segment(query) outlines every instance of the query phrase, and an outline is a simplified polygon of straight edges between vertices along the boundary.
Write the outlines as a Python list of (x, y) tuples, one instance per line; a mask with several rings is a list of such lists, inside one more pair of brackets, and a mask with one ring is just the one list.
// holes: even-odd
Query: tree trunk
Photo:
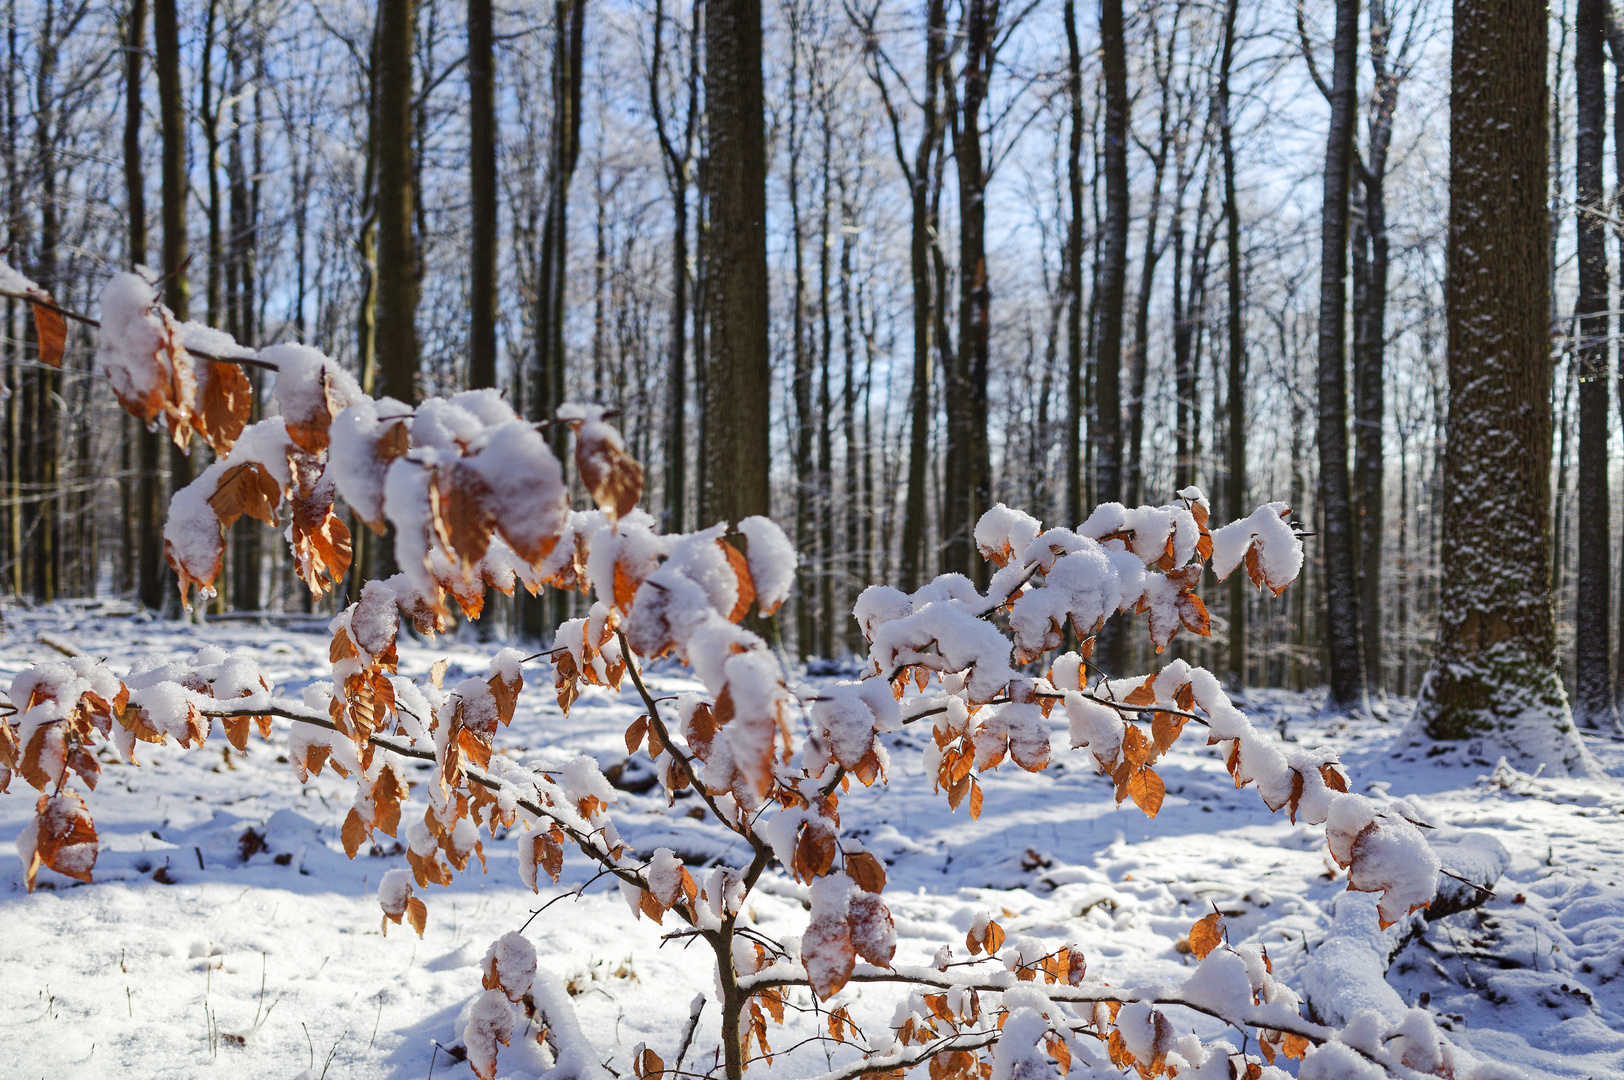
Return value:
[(792, 6), (789, 23), (788, 130), (787, 160), (793, 270), (793, 293), (790, 303), (793, 366), (792, 389), (795, 406), (795, 442), (794, 473), (796, 544), (803, 557), (798, 563), (795, 607), (797, 648), (803, 657), (819, 653), (815, 620), (818, 606), (818, 584), (821, 577), (818, 558), (816, 460), (814, 456), (815, 418), (812, 395), (813, 359), (807, 332), (807, 277), (805, 261), (805, 227), (802, 208), (801, 158), (805, 147), (805, 131), (801, 118), (800, 68), (801, 50), (801, 8)]
[[(1100, 259), (1095, 288), (1099, 306), (1095, 358), (1094, 465), (1094, 502), (1120, 502), (1123, 496), (1122, 465), (1121, 367), (1129, 219), (1127, 152), (1129, 109), (1122, 0), (1101, 0), (1100, 31), (1105, 107), (1102, 151), (1106, 197)], [(1119, 620), (1109, 620), (1101, 633), (1096, 654), (1112, 676), (1122, 675), (1127, 656), (1127, 636)]]
[(817, 414), (817, 467), (814, 494), (818, 520), (817, 571), (818, 586), (817, 653), (829, 659), (835, 655), (835, 611), (834, 582), (836, 562), (835, 523), (836, 508), (833, 489), (831, 368), (832, 350), (831, 301), (832, 184), (831, 179), (832, 123), (828, 101), (825, 97), (822, 110), (822, 146), (820, 183), (822, 204), (817, 247), (818, 252), (819, 382)]
[(1450, 123), (1450, 210), (1447, 276), (1449, 400), (1447, 449), (1444, 456), (1441, 566), (1473, 564), (1473, 572), (1441, 575), (1438, 655), (1418, 700), (1413, 728), (1432, 739), (1484, 738), (1518, 761), (1576, 773), (1594, 768), (1575, 731), (1555, 668), (1554, 626), (1549, 593), (1549, 510), (1551, 437), (1548, 280), (1544, 271), (1550, 222), (1544, 205), (1547, 177), (1547, 12), (1516, 0), (1455, 0)]
[[(185, 103), (180, 70), (180, 50), (175, 0), (153, 0), (154, 52), (159, 94), (159, 109), (162, 144), (161, 170), (163, 243), (161, 272), (164, 276), (164, 301), (179, 321), (190, 319), (190, 293), (186, 271), (188, 246), (186, 208), (188, 189), (188, 140)], [(192, 468), (188, 455), (172, 445), (169, 452), (171, 493), (190, 483)], [(165, 581), (174, 581), (172, 574), (164, 572)]]
[[(709, 348), (703, 418), (706, 466), (700, 497), (699, 525), (771, 513), (768, 476), (771, 385), (766, 247), (766, 177), (760, 0), (711, 0), (706, 13), (706, 51), (705, 94), (709, 118), (709, 151), (706, 175), (710, 213), (707, 292)], [(737, 1040), (724, 1040), (729, 1074), (741, 1067)]]
[(1066, 425), (1063, 447), (1066, 465), (1064, 523), (1073, 528), (1083, 521), (1082, 427), (1084, 408), (1083, 290), (1082, 279), (1083, 214), (1082, 147), (1085, 120), (1082, 93), (1081, 60), (1075, 0), (1066, 0), (1063, 15), (1067, 40), (1067, 92), (1070, 122), (1067, 155), (1067, 180), (1070, 214), (1067, 225), (1064, 278), (1067, 292), (1066, 330), (1067, 342)]
[(958, 187), (959, 221), (959, 343), (953, 367), (947, 373), (947, 445), (942, 514), (943, 552), (941, 571), (985, 578), (986, 564), (977, 558), (973, 532), (980, 515), (990, 506), (990, 470), (987, 433), (987, 403), (990, 348), (990, 295), (986, 259), (985, 165), (981, 114), (989, 88), (999, 21), (999, 0), (969, 0), (964, 18), (965, 52), (962, 93), (949, 83), (954, 116), (953, 147)]
[(653, 22), (653, 51), (650, 69), (651, 111), (666, 164), (666, 173), (673, 204), (671, 269), (672, 277), (665, 453), (665, 529), (670, 532), (682, 532), (686, 518), (687, 484), (687, 425), (688, 369), (687, 336), (689, 270), (688, 265), (688, 198), (698, 115), (699, 39), (702, 29), (703, 0), (694, 0), (689, 45), (686, 121), (679, 150), (666, 131), (660, 95), (661, 61), (664, 21), (663, 0), (656, 0)]
[(1357, 167), (1362, 183), (1363, 215), (1354, 251), (1368, 254), (1362, 286), (1356, 285), (1354, 344), (1355, 408), (1354, 486), (1359, 508), (1359, 580), (1363, 646), (1367, 689), (1383, 689), (1382, 577), (1384, 526), (1385, 315), (1388, 287), (1389, 245), (1386, 224), (1384, 183), (1387, 157), (1400, 81), (1389, 65), (1390, 19), (1385, 0), (1371, 0), (1369, 19), (1370, 52), (1375, 81), (1368, 122), (1369, 146), (1367, 161)]
[(944, 0), (928, 0), (925, 51), (921, 130), (910, 169), (897, 143), (897, 155), (909, 181), (911, 209), (910, 242), (910, 271), (913, 305), (912, 382), (909, 400), (909, 462), (902, 535), (901, 586), (910, 593), (920, 585), (930, 563), (927, 548), (927, 495), (932, 393), (932, 337), (935, 314), (930, 252), (937, 229), (931, 198), (931, 176), (941, 145), (942, 123), (938, 105), (946, 45), (946, 6)]
[[(1614, 126), (1615, 172), (1618, 182), (1614, 198), (1615, 213), (1624, 190), (1624, 108), (1620, 104), (1624, 99), (1624, 24), (1620, 23), (1617, 12), (1609, 6), (1606, 15), (1606, 34), (1614, 68), (1614, 101), (1613, 120)], [(1620, 605), (1617, 639), (1620, 646), (1616, 651), (1615, 704), (1617, 687), (1624, 686), (1624, 604)], [(1624, 346), (1618, 352), (1617, 388), (1621, 411), (1624, 411)], [(1624, 229), (1619, 234), (1619, 285), (1624, 289)], [(1620, 590), (1624, 592), (1624, 546), (1622, 546), (1619, 573)], [(1618, 332), (1624, 337), (1624, 310), (1618, 316)]]
[(1579, 337), (1578, 538), (1578, 565), (1573, 718), (1581, 727), (1618, 729), (1611, 666), (1611, 497), (1609, 477), (1608, 278), (1606, 246), (1604, 168), (1606, 104), (1605, 62), (1606, 0), (1578, 0), (1576, 15), (1576, 212), (1579, 293), (1574, 320)]
[[(1219, 84), (1219, 124), (1225, 196), (1227, 284), (1227, 422), (1229, 441), (1225, 500), (1228, 516), (1234, 521), (1245, 515), (1246, 479), (1246, 359), (1238, 205), (1229, 82), (1233, 55), (1238, 0), (1227, 0)], [(1229, 628), (1227, 673), (1232, 686), (1243, 687), (1246, 680), (1246, 576), (1236, 571), (1229, 580), (1228, 601)], [(1344, 186), (1342, 222), (1346, 217), (1346, 171), (1347, 151), (1345, 140), (1342, 153)], [(1351, 88), (1348, 92), (1350, 114), (1353, 105)], [(1340, 276), (1336, 288), (1340, 297)]]
[[(126, 27), (126, 108), (124, 138), (124, 162), (129, 223), (128, 258), (131, 268), (146, 264), (148, 239), (146, 216), (145, 181), (141, 142), (142, 108), (142, 62), (145, 50), (146, 0), (131, 0)], [(137, 426), (138, 458), (136, 488), (136, 584), (139, 603), (154, 610), (163, 603), (162, 522), (159, 433)]]
[(375, 110), (377, 167), (377, 301), (376, 344), (379, 374), (378, 393), (410, 405), (416, 404), (419, 346), (416, 318), (419, 290), (413, 229), (415, 192), (413, 157), (413, 46), (415, 34), (415, 0), (379, 0), (376, 73), (377, 97)]
[(1156, 268), (1163, 250), (1158, 235), (1167, 158), (1173, 142), (1172, 119), (1172, 94), (1173, 56), (1177, 40), (1179, 11), (1175, 11), (1164, 64), (1161, 59), (1160, 32), (1157, 13), (1149, 13), (1151, 25), (1150, 49), (1159, 90), (1158, 135), (1151, 161), (1150, 203), (1145, 219), (1145, 235), (1138, 290), (1134, 305), (1133, 336), (1129, 362), (1128, 431), (1125, 477), (1126, 501), (1129, 506), (1138, 506), (1145, 498), (1143, 475), (1144, 435), (1144, 401), (1148, 371), (1149, 309)]
[(1356, 71), (1358, 0), (1337, 0), (1331, 111), (1324, 175), (1321, 254), (1321, 290), (1318, 341), (1318, 433), (1320, 457), (1320, 500), (1324, 520), (1321, 541), (1326, 570), (1328, 677), (1328, 708), (1346, 711), (1367, 709), (1361, 641), (1348, 458), (1345, 324), (1350, 170), (1357, 88)]
[(498, 128), (495, 110), (492, 0), (467, 0), (470, 162), (470, 304), (468, 388), (496, 388), (498, 287), (498, 209), (497, 156)]

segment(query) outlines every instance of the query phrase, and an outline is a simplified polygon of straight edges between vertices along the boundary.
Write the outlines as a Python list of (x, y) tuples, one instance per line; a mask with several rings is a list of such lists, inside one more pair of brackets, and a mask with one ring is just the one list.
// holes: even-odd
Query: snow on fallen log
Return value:
[[(1430, 905), (1384, 928), (1380, 926), (1375, 895), (1348, 891), (1336, 897), (1331, 932), (1307, 957), (1302, 977), (1305, 997), (1316, 1020), (1331, 1027), (1347, 1027), (1361, 1012), (1374, 1012), (1391, 1024), (1402, 1024), (1411, 1010), (1385, 978), (1389, 965), (1408, 942), (1425, 931), (1426, 923), (1480, 905), (1509, 865), (1509, 852), (1492, 834), (1439, 826), (1428, 839), (1442, 866), (1437, 893)], [(1523, 1075), (1504, 1066), (1483, 1074), (1510, 1077)], [(1463, 1051), (1450, 1046), (1456, 1057), (1469, 1061)]]

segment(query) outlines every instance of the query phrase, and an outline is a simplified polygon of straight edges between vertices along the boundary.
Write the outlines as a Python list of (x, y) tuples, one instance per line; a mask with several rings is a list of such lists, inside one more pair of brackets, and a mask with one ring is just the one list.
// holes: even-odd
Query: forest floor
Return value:
[[(284, 760), (287, 724), (280, 720), (268, 746), (256, 738), (242, 755), (217, 735), (202, 749), (141, 746), (142, 768), (107, 764), (89, 801), (103, 845), (91, 886), (43, 870), (33, 895), (8, 845), (32, 814), (34, 792), (18, 777), (0, 807), (0, 1037), (4, 1077), (414, 1077), (471, 1075), (441, 1049), (456, 1045), (459, 1013), (480, 991), (479, 961), (491, 941), (591, 874), (584, 857), (566, 858), (563, 882), (533, 895), (518, 878), (516, 844), (484, 840), (487, 875), (472, 866), (449, 890), (429, 889), (426, 935), (393, 925), (382, 935), (375, 887), (386, 870), (406, 863), (396, 844), (347, 860), (338, 837), (354, 786), (326, 772), (302, 787)], [(890, 735), (890, 791), (854, 789), (841, 805), (844, 824), (886, 861), (901, 958), (920, 963), (964, 934), (977, 910), (990, 910), (1010, 934), (1081, 944), (1091, 972), (1114, 984), (1149, 986), (1178, 980), (1193, 960), (1174, 946), (1195, 920), (1215, 907), (1226, 914), (1232, 940), (1260, 941), (1293, 985), (1345, 888), (1319, 830), (1268, 812), (1253, 790), (1236, 791), (1215, 752), (1187, 738), (1163, 762), (1168, 798), (1154, 821), (1112, 799), (1112, 786), (1066, 745), (1061, 712), (1055, 713), (1055, 764), (1039, 775), (1005, 767), (987, 778), (981, 818), (950, 812), (921, 769), (922, 731)], [(1243, 703), (1259, 725), (1339, 752), (1358, 792), (1409, 800), (1434, 822), (1493, 833), (1511, 853), (1511, 866), (1482, 907), (1435, 922), (1397, 957), (1388, 979), (1408, 1004), (1424, 1004), (1462, 1046), (1540, 1076), (1596, 1078), (1624, 1076), (1624, 743), (1591, 741), (1607, 778), (1562, 781), (1514, 773), (1467, 752), (1431, 757), (1396, 745), (1409, 702), (1389, 702), (1390, 721), (1320, 717), (1315, 697), (1256, 690)], [(537, 916), (525, 931), (546, 965), (569, 984), (585, 1032), (621, 1075), (640, 1041), (671, 1060), (694, 993), (713, 993), (706, 953), (661, 941), (662, 927), (634, 918), (618, 891), (599, 883)], [(206, 644), (251, 651), (281, 695), (327, 673), (328, 636), (316, 620), (303, 629), (237, 621), (198, 625), (150, 620), (88, 604), (0, 612), (0, 688), (25, 664), (58, 657), (41, 634), (105, 658), (119, 674), (148, 652), (177, 659)], [(526, 761), (589, 753), (605, 767), (625, 761), (623, 731), (640, 710), (628, 681), (621, 695), (588, 688), (565, 720), (556, 709), (543, 665), (534, 665), (514, 723), (497, 741)], [(620, 794), (621, 834), (641, 852), (668, 846), (693, 863), (746, 861), (721, 828), (651, 795)], [(401, 673), (422, 678), (436, 659), (449, 658), (448, 682), (483, 672), (494, 647), (466, 637), (414, 644), (402, 638)], [(780, 937), (804, 931), (803, 887), (769, 875), (750, 910), (763, 932)], [(803, 1077), (828, 1067), (820, 1047), (779, 1054), (770, 1074)], [(893, 1005), (883, 991), (849, 988), (858, 1021), (884, 1025)], [(709, 1067), (718, 1040), (714, 1005), (706, 1011), (687, 1067)], [(502, 1075), (532, 1076), (546, 1061), (516, 1045), (501, 1056)], [(785, 1048), (813, 1031), (817, 1018), (791, 1013), (772, 1041)], [(656, 694), (691, 686), (680, 669), (658, 665), (650, 675)]]

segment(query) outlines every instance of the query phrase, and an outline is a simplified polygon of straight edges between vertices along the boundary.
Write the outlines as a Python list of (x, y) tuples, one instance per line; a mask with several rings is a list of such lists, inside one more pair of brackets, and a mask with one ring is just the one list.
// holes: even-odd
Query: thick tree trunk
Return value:
[[(700, 495), (699, 525), (771, 513), (768, 475), (771, 384), (766, 249), (766, 177), (760, 0), (710, 0), (706, 14), (706, 97), (709, 119), (709, 157), (706, 173), (710, 219), (707, 283), (708, 349), (703, 424), (706, 467)], [(724, 1040), (730, 1075), (740, 1051), (735, 1041)]]
[(1441, 575), (1438, 656), (1419, 697), (1413, 728), (1432, 739), (1485, 739), (1517, 762), (1588, 773), (1593, 766), (1575, 732), (1555, 665), (1555, 644), (1549, 585), (1549, 510), (1551, 437), (1548, 280), (1544, 272), (1550, 223), (1544, 204), (1547, 178), (1546, 11), (1518, 0), (1455, 0), (1451, 99), (1450, 208), (1447, 279), (1449, 396), (1448, 437), (1444, 458), (1441, 566), (1472, 564), (1472, 572)]
[(375, 110), (377, 167), (377, 301), (376, 344), (379, 374), (377, 392), (412, 406), (417, 400), (419, 341), (416, 320), (419, 291), (416, 250), (413, 233), (415, 190), (412, 113), (416, 0), (379, 0), (376, 65), (377, 97)]
[(1357, 89), (1355, 73), (1359, 0), (1337, 0), (1334, 62), (1331, 92), (1331, 112), (1324, 175), (1321, 253), (1321, 289), (1318, 342), (1318, 431), (1320, 462), (1320, 501), (1323, 517), (1321, 544), (1326, 568), (1328, 687), (1327, 707), (1339, 710), (1367, 709), (1348, 460), (1346, 364), (1347, 261), (1350, 171)]
[(1611, 666), (1612, 620), (1609, 436), (1608, 322), (1609, 292), (1606, 246), (1604, 168), (1606, 104), (1605, 62), (1606, 0), (1578, 0), (1576, 15), (1576, 213), (1579, 292), (1574, 324), (1578, 335), (1579, 394), (1578, 565), (1573, 716), (1582, 727), (1618, 729)]
[(495, 110), (492, 0), (467, 0), (470, 163), (470, 307), (468, 388), (492, 388), (496, 387), (498, 290), (497, 285), (498, 250), (497, 121)]

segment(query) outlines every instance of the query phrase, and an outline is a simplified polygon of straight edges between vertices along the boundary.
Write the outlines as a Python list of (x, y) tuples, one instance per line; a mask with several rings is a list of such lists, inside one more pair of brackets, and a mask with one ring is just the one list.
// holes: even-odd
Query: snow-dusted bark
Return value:
[(1445, 460), (1438, 656), (1422, 687), (1412, 733), (1434, 739), (1484, 739), (1501, 745), (1509, 758), (1571, 772), (1591, 770), (1591, 760), (1577, 737), (1557, 672), (1550, 581), (1549, 507), (1551, 430), (1546, 207), (1546, 24), (1543, 12), (1515, 0), (1455, 0), (1454, 13), (1448, 304), (1449, 417)]

